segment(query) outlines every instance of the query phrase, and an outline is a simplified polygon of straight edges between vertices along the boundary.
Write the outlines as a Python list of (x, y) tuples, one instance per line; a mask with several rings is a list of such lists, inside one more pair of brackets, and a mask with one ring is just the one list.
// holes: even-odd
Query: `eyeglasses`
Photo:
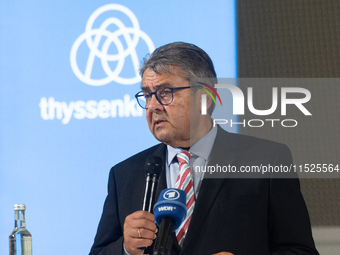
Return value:
[(173, 91), (175, 90), (191, 88), (198, 87), (202, 87), (198, 85), (194, 85), (196, 86), (179, 87), (175, 88), (163, 87), (158, 88), (155, 92), (139, 91), (135, 96), (139, 105), (144, 109), (148, 109), (148, 105), (152, 97), (154, 94), (156, 98), (159, 103), (163, 105), (168, 105), (172, 103), (173, 101)]

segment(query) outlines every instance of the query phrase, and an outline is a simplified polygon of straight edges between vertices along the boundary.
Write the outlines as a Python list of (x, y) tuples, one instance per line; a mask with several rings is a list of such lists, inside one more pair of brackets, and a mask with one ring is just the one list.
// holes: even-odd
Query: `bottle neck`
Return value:
[(21, 210), (21, 228), (25, 228), (25, 210)]
[(20, 224), (19, 219), (19, 211), (15, 210), (15, 228), (18, 228)]
[(15, 228), (25, 228), (25, 210), (16, 210), (15, 213)]

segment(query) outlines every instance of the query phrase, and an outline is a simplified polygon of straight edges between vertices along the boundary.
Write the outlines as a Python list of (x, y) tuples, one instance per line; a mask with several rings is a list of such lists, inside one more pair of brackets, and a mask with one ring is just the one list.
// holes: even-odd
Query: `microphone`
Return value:
[(154, 202), (158, 183), (158, 179), (161, 172), (163, 168), (162, 158), (158, 156), (152, 155), (150, 155), (147, 159), (145, 164), (146, 178), (144, 194), (143, 202), (141, 211), (142, 210), (150, 212), (152, 211), (153, 202)]
[(172, 232), (179, 228), (185, 218), (187, 213), (186, 202), (186, 193), (182, 190), (173, 188), (162, 190), (162, 191), (157, 202), (154, 207), (154, 213), (156, 222), (159, 227), (159, 232), (155, 242), (154, 251), (153, 255), (167, 255), (171, 252), (167, 248), (167, 244), (168, 238)]
[[(158, 184), (158, 179), (161, 172), (163, 168), (163, 165), (162, 158), (158, 156), (153, 155), (149, 155), (145, 163), (146, 178), (145, 185), (143, 201), (141, 210), (150, 212), (151, 214), (153, 204), (155, 197)], [(139, 247), (139, 249), (145, 250), (148, 247)]]

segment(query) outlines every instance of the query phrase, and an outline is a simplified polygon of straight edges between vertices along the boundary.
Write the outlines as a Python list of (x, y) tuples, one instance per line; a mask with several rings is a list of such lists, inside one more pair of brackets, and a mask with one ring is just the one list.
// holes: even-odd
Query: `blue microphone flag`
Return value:
[(172, 188), (162, 190), (158, 200), (154, 207), (155, 220), (158, 226), (160, 225), (161, 221), (164, 217), (172, 217), (175, 221), (174, 231), (179, 227), (185, 218), (187, 213), (186, 202), (186, 194), (183, 190)]

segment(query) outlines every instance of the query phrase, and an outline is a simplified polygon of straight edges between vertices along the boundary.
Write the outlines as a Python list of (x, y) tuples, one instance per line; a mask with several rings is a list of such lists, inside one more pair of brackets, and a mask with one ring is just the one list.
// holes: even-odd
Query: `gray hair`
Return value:
[(150, 69), (158, 74), (167, 73), (171, 74), (170, 67), (173, 66), (179, 67), (183, 72), (186, 79), (195, 78), (216, 78), (216, 73), (214, 69), (213, 63), (207, 53), (200, 48), (193, 44), (186, 43), (182, 42), (173, 42), (160, 47), (155, 50), (148, 59), (144, 59), (140, 72), (142, 78), (146, 69)]

